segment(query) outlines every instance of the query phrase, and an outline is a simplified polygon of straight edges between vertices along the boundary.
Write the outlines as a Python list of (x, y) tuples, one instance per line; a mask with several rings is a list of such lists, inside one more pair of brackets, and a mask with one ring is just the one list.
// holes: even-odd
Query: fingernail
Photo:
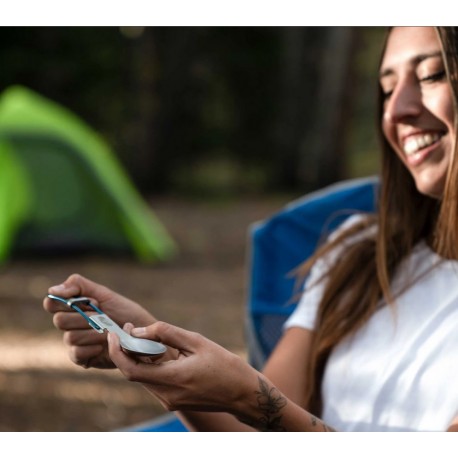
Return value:
[(51, 291), (51, 290), (55, 292), (60, 292), (65, 290), (66, 288), (67, 287), (63, 284), (61, 284), (59, 285), (52, 286), (48, 289)]
[(142, 336), (146, 334), (146, 329), (145, 327), (141, 327), (139, 328), (134, 328), (131, 332), (132, 335), (138, 336)]
[(123, 330), (128, 331), (134, 328), (133, 324), (128, 322), (126, 322), (123, 327)]

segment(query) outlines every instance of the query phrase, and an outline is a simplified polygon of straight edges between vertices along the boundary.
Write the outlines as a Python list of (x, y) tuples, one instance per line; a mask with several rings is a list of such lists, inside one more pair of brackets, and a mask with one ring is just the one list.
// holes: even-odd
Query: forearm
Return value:
[(258, 380), (259, 386), (247, 398), (242, 407), (237, 408), (244, 413), (234, 415), (227, 413), (199, 412), (178, 412), (179, 417), (191, 431), (235, 431), (242, 432), (255, 431), (330, 432), (336, 431), (324, 422), (287, 398), (275, 387), (259, 376)]
[(151, 327), (132, 329), (133, 336), (159, 341), (177, 350), (178, 354), (176, 358), (164, 363), (147, 364), (133, 360), (122, 351), (117, 334), (108, 334), (109, 354), (112, 360), (129, 381), (143, 383), (145, 388), (158, 398), (166, 409), (178, 412), (190, 429), (201, 431), (250, 431), (249, 427), (259, 431), (330, 431), (331, 429), (286, 396), (274, 383), (251, 366), (243, 359), (197, 333), (191, 332), (159, 321)]
[(260, 431), (322, 432), (332, 432), (334, 429), (284, 396), (275, 386), (271, 385), (269, 381), (259, 377), (258, 380), (259, 385), (257, 390), (254, 390), (253, 394), (250, 399), (245, 405), (244, 412), (237, 416), (242, 422)]

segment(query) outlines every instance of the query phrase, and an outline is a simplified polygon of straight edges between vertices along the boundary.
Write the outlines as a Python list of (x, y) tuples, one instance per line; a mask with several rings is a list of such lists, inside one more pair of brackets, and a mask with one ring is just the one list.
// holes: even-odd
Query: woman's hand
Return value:
[(239, 357), (200, 335), (162, 322), (157, 322), (149, 326), (130, 330), (132, 336), (155, 340), (178, 350), (179, 355), (175, 360), (150, 364), (146, 364), (130, 357), (120, 348), (118, 336), (109, 333), (109, 353), (112, 360), (128, 380), (142, 383), (148, 390), (156, 396), (167, 410), (210, 411), (222, 411), (231, 413), (237, 416), (249, 416), (251, 411), (258, 409), (259, 387), (261, 375)]
[[(70, 359), (75, 363), (84, 367), (109, 368), (115, 367), (108, 354), (106, 334), (101, 334), (94, 331), (82, 316), (60, 302), (45, 298), (43, 302), (44, 309), (53, 315), (53, 322), (56, 327), (64, 332), (63, 338), (64, 342), (69, 348)], [(103, 286), (89, 280), (77, 274), (73, 274), (63, 284), (51, 287), (48, 292), (52, 294), (66, 298), (81, 296), (87, 297), (105, 313), (122, 327), (127, 321), (137, 326), (145, 326), (155, 322), (155, 318), (146, 310), (138, 304), (118, 294)]]

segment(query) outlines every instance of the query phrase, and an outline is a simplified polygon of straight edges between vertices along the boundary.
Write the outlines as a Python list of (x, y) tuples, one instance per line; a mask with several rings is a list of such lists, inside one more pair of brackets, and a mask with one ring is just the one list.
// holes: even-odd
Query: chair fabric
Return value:
[(374, 212), (375, 208), (379, 181), (377, 177), (348, 180), (329, 186), (293, 202), (266, 220), (252, 225), (250, 229), (250, 245), (248, 295), (246, 322), (246, 329), (249, 359), (253, 366), (260, 369), (281, 336), (282, 325), (297, 305), (298, 299), (295, 295), (296, 280), (292, 272), (313, 253), (318, 243), (347, 218), (357, 212)]
[(121, 430), (118, 432), (188, 432), (186, 427), (174, 413), (166, 413), (152, 420), (141, 423), (136, 424), (130, 427)]

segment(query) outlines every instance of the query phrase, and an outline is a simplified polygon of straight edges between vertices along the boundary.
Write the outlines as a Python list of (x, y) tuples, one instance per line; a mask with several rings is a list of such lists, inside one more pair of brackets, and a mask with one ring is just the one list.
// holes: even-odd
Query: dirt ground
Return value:
[(67, 257), (44, 257), (31, 259), (13, 259), (0, 270), (0, 431), (110, 431), (122, 429), (165, 413), (161, 406), (139, 385), (128, 382), (116, 371), (85, 370), (70, 363), (59, 332), (53, 328), (50, 317), (42, 308), (42, 300), (49, 286), (60, 283), (74, 271), (106, 285), (137, 301), (154, 312), (155, 317), (201, 333), (237, 353), (245, 356), (244, 320), (247, 277), (246, 263), (248, 226), (277, 210), (289, 199), (279, 197), (268, 199), (246, 199), (234, 202), (205, 203), (171, 199), (153, 199), (152, 206), (180, 247), (180, 254), (176, 259), (166, 264), (150, 266), (141, 265), (133, 259), (126, 259), (97, 256)]

